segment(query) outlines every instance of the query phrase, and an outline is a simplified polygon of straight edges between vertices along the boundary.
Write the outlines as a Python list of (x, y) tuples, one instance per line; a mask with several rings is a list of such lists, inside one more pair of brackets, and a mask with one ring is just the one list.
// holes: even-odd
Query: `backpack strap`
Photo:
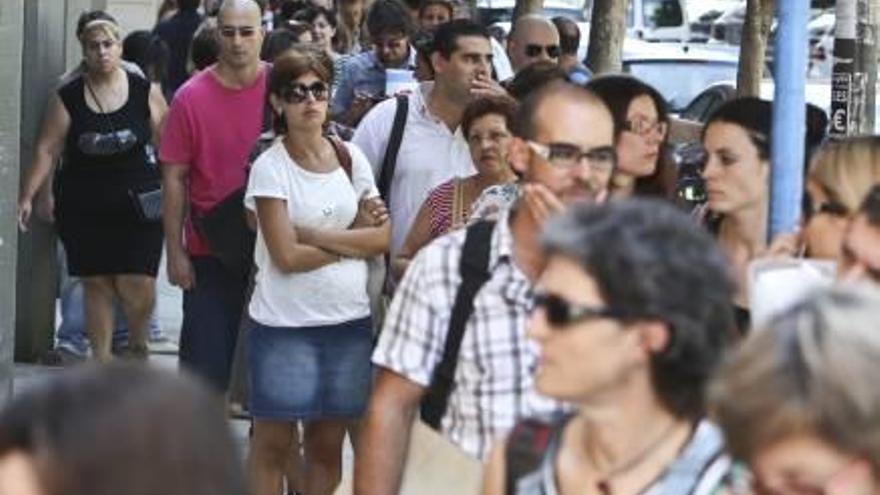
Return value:
[(344, 142), (335, 135), (328, 135), (327, 138), (333, 148), (340, 166), (349, 178), (349, 180), (353, 182), (352, 159), (350, 152)]
[(379, 179), (377, 187), (383, 200), (387, 206), (389, 202), (391, 184), (396, 168), (398, 155), (408, 114), (409, 101), (407, 95), (397, 95), (395, 98), (397, 103), (395, 115), (392, 128), (381, 167)]
[(559, 436), (567, 421), (556, 423), (549, 423), (533, 419), (524, 419), (516, 424), (507, 436), (505, 448), (505, 494), (514, 495), (518, 493), (543, 493), (535, 488), (541, 485), (541, 468), (552, 442)]
[(442, 358), (433, 371), (431, 383), (421, 404), (421, 416), (424, 422), (434, 429), (439, 431), (440, 423), (446, 411), (453, 384), (460, 349), (466, 325), (473, 311), (475, 296), (481, 287), (489, 280), (490, 274), (488, 270), (492, 235), (496, 222), (479, 222), (468, 227), (459, 264), (461, 280), (452, 309)]

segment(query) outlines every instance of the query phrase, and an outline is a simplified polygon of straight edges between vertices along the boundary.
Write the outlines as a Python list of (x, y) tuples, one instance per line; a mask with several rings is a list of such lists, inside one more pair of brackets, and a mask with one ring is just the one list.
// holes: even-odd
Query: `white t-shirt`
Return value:
[[(250, 317), (264, 325), (276, 327), (293, 327), (331, 325), (365, 317), (370, 314), (367, 292), (367, 262), (362, 259), (347, 258), (311, 271), (300, 273), (284, 273), (275, 266), (270, 257), (262, 232), (258, 231), (255, 249), (255, 262), (257, 266), (256, 284), (249, 308)], [(346, 144), (352, 159), (352, 181), (340, 167), (330, 173), (316, 173), (304, 169), (294, 162), (280, 140), (263, 153), (254, 163), (251, 169), (245, 198), (245, 207), (256, 212), (256, 197), (286, 200), (288, 215), (294, 226), (345, 230), (356, 217), (359, 197), (374, 197), (378, 195), (370, 166), (362, 152), (354, 145)]]
[[(421, 83), (419, 90), (410, 94), (407, 120), (400, 147), (389, 199), (392, 235), (390, 251), (392, 257), (398, 253), (418, 211), (431, 189), (455, 177), (465, 177), (476, 173), (468, 146), (460, 127), (453, 133), (445, 124), (431, 113), (425, 102), (426, 95), (431, 91), (432, 83)], [(377, 105), (364, 118), (356, 129), (352, 142), (362, 149), (378, 180), (397, 106), (396, 99), (392, 98)]]

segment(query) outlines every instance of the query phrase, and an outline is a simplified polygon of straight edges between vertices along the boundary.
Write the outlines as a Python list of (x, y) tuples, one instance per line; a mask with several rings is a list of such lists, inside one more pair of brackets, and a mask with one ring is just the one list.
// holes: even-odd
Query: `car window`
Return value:
[(679, 0), (643, 0), (643, 16), (646, 26), (654, 28), (673, 27), (678, 27), (684, 24), (683, 15)]
[(706, 91), (694, 100), (684, 109), (680, 115), (681, 118), (697, 122), (705, 122), (710, 110), (714, 109), (715, 103), (719, 99), (717, 94), (713, 91)]
[[(737, 66), (736, 62), (724, 62), (665, 60), (649, 60), (647, 61), (629, 61), (624, 63), (624, 70), (653, 86), (662, 94), (669, 104), (671, 112), (679, 112), (702, 91), (711, 84), (722, 81), (736, 80)], [(681, 75), (687, 73), (687, 78)]]

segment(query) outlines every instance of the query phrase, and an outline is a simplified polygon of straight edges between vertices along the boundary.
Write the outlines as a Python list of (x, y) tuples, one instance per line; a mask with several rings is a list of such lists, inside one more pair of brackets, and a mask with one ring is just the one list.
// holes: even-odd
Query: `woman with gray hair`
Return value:
[(710, 409), (724, 431), (728, 449), (732, 456), (749, 464), (753, 472), (752, 493), (777, 495), (798, 494), (880, 494), (877, 468), (880, 462), (880, 390), (877, 386), (877, 364), (880, 360), (880, 333), (876, 330), (880, 315), (880, 293), (861, 287), (849, 286), (824, 290), (775, 318), (761, 331), (756, 331), (722, 368), (710, 389)]

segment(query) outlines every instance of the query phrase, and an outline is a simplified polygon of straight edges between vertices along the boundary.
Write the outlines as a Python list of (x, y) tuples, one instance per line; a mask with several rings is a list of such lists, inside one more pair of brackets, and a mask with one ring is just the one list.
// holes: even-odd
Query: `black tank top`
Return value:
[(74, 176), (89, 176), (94, 174), (127, 176), (136, 181), (158, 176), (158, 172), (153, 164), (152, 151), (149, 145), (151, 137), (149, 100), (150, 84), (144, 77), (126, 71), (129, 92), (127, 102), (118, 110), (104, 114), (95, 112), (87, 106), (84, 95), (85, 81), (83, 74), (71, 78), (59, 88), (58, 93), (70, 117), (70, 127), (66, 137), (63, 164), (63, 175)]

